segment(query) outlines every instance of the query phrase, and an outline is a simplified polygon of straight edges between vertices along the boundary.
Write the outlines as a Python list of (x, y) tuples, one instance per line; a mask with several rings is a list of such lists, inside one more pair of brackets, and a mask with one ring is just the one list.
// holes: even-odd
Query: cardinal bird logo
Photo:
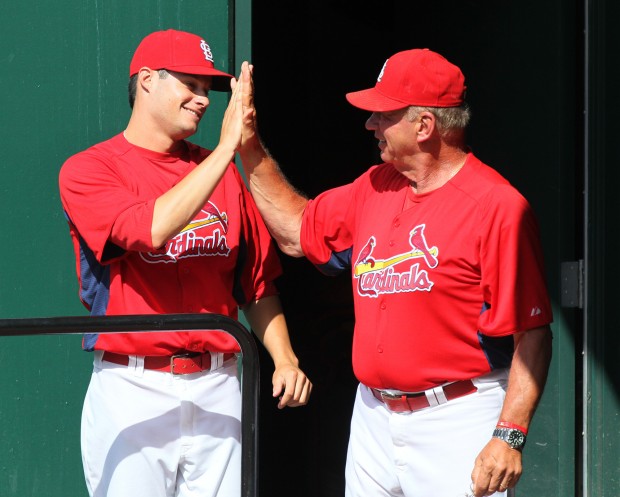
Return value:
[(369, 258), (376, 244), (376, 240), (374, 236), (371, 236), (364, 247), (360, 252), (355, 264), (356, 266), (360, 264), (369, 263), (370, 267), (374, 267), (375, 262), (373, 258)]
[(196, 219), (183, 228), (180, 233), (182, 233), (198, 229), (199, 228), (217, 223), (221, 225), (224, 234), (226, 234), (228, 230), (227, 218), (226, 214), (221, 213), (217, 207), (212, 202), (208, 201), (200, 212), (209, 215), (205, 218)]
[(228, 229), (227, 223), (223, 216), (215, 205), (208, 201), (206, 205), (204, 206), (203, 210), (209, 214), (217, 218), (221, 225), (223, 230), (224, 234), (226, 234)]
[(409, 241), (411, 246), (422, 253), (425, 261), (427, 265), (431, 268), (435, 268), (438, 264), (438, 260), (436, 256), (432, 254), (427, 244), (424, 234), (425, 224), (422, 224), (415, 227), (411, 232)]

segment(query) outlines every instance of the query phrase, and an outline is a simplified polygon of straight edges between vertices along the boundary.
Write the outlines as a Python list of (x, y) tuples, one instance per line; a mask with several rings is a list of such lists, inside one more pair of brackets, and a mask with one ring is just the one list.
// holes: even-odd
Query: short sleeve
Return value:
[(540, 244), (538, 224), (530, 205), (516, 190), (509, 186), (499, 186), (492, 190), (485, 200), (487, 204), (483, 211), (485, 215), (482, 222), (481, 241), (481, 264), (482, 288), (486, 309), (480, 316), (479, 324), (482, 334), (493, 336), (501, 336), (538, 327), (548, 324), (552, 321), (552, 312), (547, 291), (544, 271), (542, 249)]

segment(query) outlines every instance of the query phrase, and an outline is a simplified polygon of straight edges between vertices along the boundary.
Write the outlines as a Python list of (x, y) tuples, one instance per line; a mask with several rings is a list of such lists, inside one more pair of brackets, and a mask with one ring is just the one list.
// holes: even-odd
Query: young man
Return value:
[(353, 368), (360, 382), (352, 416), (346, 471), (346, 497), (386, 496), (411, 497), (503, 496), (518, 483), (522, 470), (522, 451), (529, 426), (545, 384), (551, 353), (551, 308), (546, 289), (537, 224), (528, 202), (497, 172), (477, 159), (465, 144), (465, 131), (469, 118), (463, 72), (440, 55), (424, 48), (396, 53), (386, 61), (373, 88), (347, 94), (349, 103), (372, 113), (366, 124), (378, 141), (383, 163), (370, 168), (352, 183), (325, 192), (314, 199), (305, 199), (290, 185), (257, 136), (249, 66), (244, 64), (241, 79), (244, 83), (244, 130), (240, 153), (258, 208), (282, 250), (293, 257), (305, 256), (327, 275), (348, 269), (353, 282), (356, 323), (353, 344)]
[[(147, 35), (136, 49), (129, 68), (131, 117), (125, 131), (68, 159), (61, 169), (59, 182), (62, 202), (74, 244), (81, 299), (92, 315), (188, 313), (219, 313), (236, 319), (241, 307), (251, 326), (274, 360), (273, 395), (279, 398), (279, 408), (305, 405), (313, 387), (299, 366), (291, 345), (274, 283), (281, 270), (271, 238), (238, 171), (231, 162), (240, 143), (243, 82), (236, 85), (224, 117), (219, 144), (212, 152), (185, 140), (195, 133), (208, 107), (210, 91), (227, 91), (235, 84), (233, 77), (214, 68), (210, 47), (199, 35), (168, 29)], [(193, 495), (227, 497), (240, 495), (240, 395), (236, 358), (240, 346), (225, 332), (162, 332), (85, 335), (83, 349), (94, 352), (94, 369), (84, 404), (82, 423), (82, 453), (87, 486), (92, 497), (188, 497)]]

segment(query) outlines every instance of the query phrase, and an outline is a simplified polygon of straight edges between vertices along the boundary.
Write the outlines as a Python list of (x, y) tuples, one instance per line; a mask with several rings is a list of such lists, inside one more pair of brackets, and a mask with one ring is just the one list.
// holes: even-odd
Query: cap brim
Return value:
[(349, 103), (354, 106), (361, 109), (373, 112), (387, 112), (402, 109), (408, 107), (410, 104), (385, 96), (374, 88), (348, 93), (347, 92), (346, 97)]
[(174, 67), (165, 67), (165, 69), (176, 72), (195, 75), (199, 75), (212, 76), (212, 85), (211, 90), (216, 91), (231, 91), (230, 84), (230, 80), (234, 77), (231, 75), (215, 69), (202, 66), (176, 66)]
[(221, 76), (223, 75), (213, 75), (212, 79), (212, 83), (211, 90), (215, 91), (224, 92), (230, 92), (231, 88), (230, 83), (233, 76), (227, 75)]

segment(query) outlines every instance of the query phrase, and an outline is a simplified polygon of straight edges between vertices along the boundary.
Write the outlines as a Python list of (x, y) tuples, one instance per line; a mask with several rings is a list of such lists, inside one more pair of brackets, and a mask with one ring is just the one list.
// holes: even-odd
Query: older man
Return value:
[[(291, 186), (258, 137), (251, 85), (244, 92), (244, 130), (240, 153), (257, 206), (282, 250), (293, 257), (305, 256), (327, 275), (349, 270), (353, 282), (356, 323), (353, 344), (353, 369), (360, 382), (352, 416), (346, 471), (346, 496), (441, 497), (503, 495), (518, 483), (522, 470), (522, 452), (527, 432), (545, 384), (551, 355), (552, 312), (546, 288), (537, 223), (528, 202), (497, 172), (480, 161), (466, 146), (465, 131), (470, 115), (465, 99), (465, 78), (458, 67), (429, 49), (413, 49), (394, 54), (383, 66), (374, 87), (347, 94), (349, 103), (372, 113), (366, 124), (377, 140), (383, 163), (371, 167), (351, 184), (331, 189), (309, 201)], [(251, 66), (243, 67), (242, 80), (251, 82)]]

